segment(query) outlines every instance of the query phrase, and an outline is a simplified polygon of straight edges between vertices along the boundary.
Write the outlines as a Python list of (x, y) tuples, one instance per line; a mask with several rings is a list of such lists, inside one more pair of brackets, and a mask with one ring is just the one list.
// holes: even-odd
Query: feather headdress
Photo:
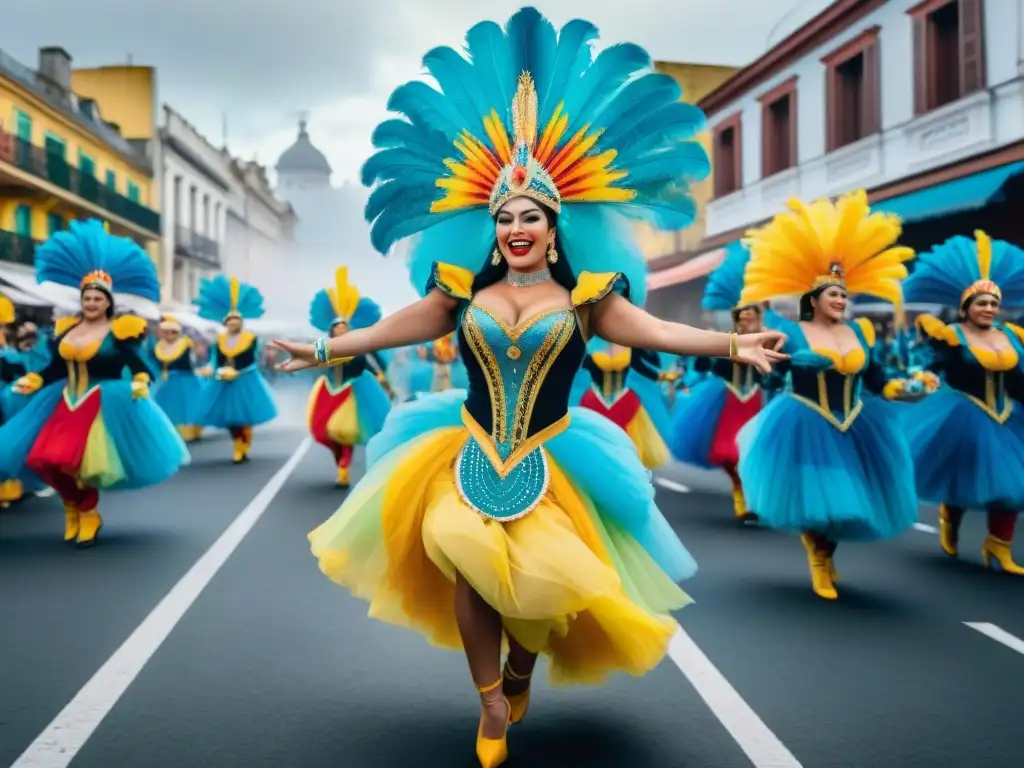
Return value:
[(841, 285), (852, 295), (865, 294), (902, 306), (901, 282), (908, 274), (905, 262), (915, 257), (911, 248), (894, 246), (902, 231), (900, 220), (892, 214), (871, 213), (865, 190), (858, 190), (833, 202), (825, 198), (808, 205), (794, 198), (787, 205), (789, 210), (779, 214), (766, 226), (749, 232), (746, 242), (751, 255), (745, 274), (741, 302), (751, 303), (791, 296), (802, 296), (826, 285)]
[(335, 285), (317, 293), (311, 302), (309, 320), (311, 325), (321, 331), (329, 333), (336, 324), (343, 323), (353, 329), (363, 328), (373, 325), (381, 319), (381, 308), (371, 300), (360, 296), (358, 289), (348, 281), (348, 271), (346, 267), (339, 267), (335, 273)]
[(176, 331), (181, 332), (182, 328), (181, 324), (173, 315), (163, 315), (159, 324), (159, 329), (165, 331)]
[(131, 239), (109, 234), (101, 221), (92, 219), (85, 221), (70, 221), (68, 230), (55, 233), (35, 251), (37, 281), (41, 283), (47, 281), (79, 289), (98, 288), (112, 295), (116, 292), (140, 297), (156, 302), (160, 301), (160, 284), (155, 264), (148, 254)]
[(962, 236), (955, 236), (919, 256), (913, 272), (904, 284), (904, 292), (908, 302), (940, 304), (960, 308), (970, 299), (980, 294), (992, 294), (1009, 306), (1024, 306), (1024, 250), (1006, 241), (991, 239), (985, 232), (977, 230), (973, 239)]
[(741, 302), (741, 296), (744, 285), (745, 271), (751, 255), (744, 243), (734, 242), (726, 247), (726, 254), (721, 264), (709, 275), (701, 306), (704, 311), (734, 311), (746, 306), (757, 305), (758, 302)]
[(0, 326), (14, 323), (15, 319), (15, 308), (13, 303), (7, 296), (0, 292)]
[(524, 8), (511, 17), (504, 29), (490, 20), (476, 25), (466, 34), (466, 57), (446, 46), (429, 51), (422, 62), (441, 90), (415, 80), (397, 88), (387, 106), (408, 118), (383, 121), (372, 134), (377, 151), (365, 164), (361, 178), (366, 186), (375, 186), (365, 210), (375, 248), (386, 254), (397, 241), (416, 235), (409, 262), (413, 284), (423, 292), (433, 261), (444, 261), (478, 272), (485, 264), (494, 242), (493, 214), (511, 197), (527, 196), (559, 213), (558, 229), (561, 248), (574, 272), (622, 272), (630, 282), (632, 301), (643, 304), (646, 264), (635, 242), (630, 220), (639, 219), (665, 230), (678, 230), (692, 223), (696, 210), (686, 182), (707, 177), (711, 167), (702, 145), (689, 140), (705, 127), (702, 111), (680, 101), (681, 89), (673, 78), (652, 71), (650, 55), (634, 44), (613, 45), (594, 57), (589, 44), (598, 37), (593, 24), (577, 18), (558, 30), (534, 8)]
[(230, 318), (257, 319), (264, 315), (263, 297), (259, 290), (249, 284), (241, 282), (236, 278), (218, 275), (212, 278), (205, 278), (201, 281), (199, 294), (195, 301), (199, 316), (204, 319), (223, 322)]

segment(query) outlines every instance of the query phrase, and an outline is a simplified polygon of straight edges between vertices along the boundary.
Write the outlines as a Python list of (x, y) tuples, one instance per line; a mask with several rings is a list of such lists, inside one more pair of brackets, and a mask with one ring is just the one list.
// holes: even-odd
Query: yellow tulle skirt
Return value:
[(678, 625), (669, 613), (691, 601), (630, 534), (596, 511), (594, 501), (579, 492), (549, 452), (551, 486), (539, 505), (523, 518), (503, 523), (479, 514), (461, 499), (455, 482), (454, 461), (470, 433), (463, 425), (434, 430), (384, 455), (353, 490), (337, 513), (308, 536), (323, 573), (369, 603), (369, 616), (422, 633), (432, 644), (449, 649), (463, 648), (454, 613), (455, 578), (459, 572), (502, 617), (506, 633), (530, 650), (550, 656), (550, 678), (555, 684), (597, 684), (616, 671), (642, 675), (660, 662)]
[(649, 469), (656, 469), (665, 465), (670, 460), (670, 453), (668, 447), (645, 408), (641, 406), (625, 427), (627, 434), (634, 444), (644, 466)]

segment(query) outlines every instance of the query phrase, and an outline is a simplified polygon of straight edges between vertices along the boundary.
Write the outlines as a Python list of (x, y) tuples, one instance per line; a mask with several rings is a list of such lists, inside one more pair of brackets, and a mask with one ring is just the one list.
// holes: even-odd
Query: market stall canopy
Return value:
[(24, 292), (10, 285), (0, 282), (0, 292), (17, 306), (32, 307), (48, 307), (53, 305), (50, 302), (42, 298)]

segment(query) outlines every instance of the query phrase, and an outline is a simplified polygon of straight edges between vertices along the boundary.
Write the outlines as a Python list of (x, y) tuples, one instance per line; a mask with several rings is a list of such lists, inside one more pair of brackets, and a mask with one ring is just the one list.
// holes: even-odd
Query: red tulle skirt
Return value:
[(73, 476), (77, 474), (85, 456), (91, 431), (101, 409), (101, 390), (97, 388), (73, 406), (69, 405), (66, 397), (62, 397), (52, 415), (46, 422), (35, 441), (25, 463), (28, 468), (44, 479), (50, 477), (54, 471)]
[(708, 460), (713, 466), (735, 466), (739, 461), (736, 439), (737, 433), (746, 423), (759, 413), (762, 407), (763, 398), (760, 392), (745, 401), (738, 398), (732, 391), (728, 391), (711, 445)]
[(609, 405), (591, 388), (586, 391), (580, 400), (580, 406), (596, 412), (608, 419), (626, 431), (640, 409), (641, 402), (638, 396), (631, 390), (625, 391), (613, 404)]

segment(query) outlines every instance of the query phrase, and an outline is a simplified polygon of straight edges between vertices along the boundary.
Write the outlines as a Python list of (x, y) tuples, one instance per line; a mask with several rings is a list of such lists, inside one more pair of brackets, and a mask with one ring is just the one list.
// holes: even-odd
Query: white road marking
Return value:
[(39, 491), (36, 495), (42, 498), (47, 498), (53, 496), (55, 493), (54, 488), (46, 487)]
[(309, 449), (312, 441), (306, 437), (287, 461), (201, 557), (16, 761), (10, 768), (66, 768), (193, 604), (264, 513)]
[(711, 710), (744, 752), (755, 768), (802, 768), (801, 764), (745, 701), (687, 633), (680, 627), (669, 645), (669, 657), (688, 679)]
[(914, 528), (919, 531), (931, 534), (938, 534), (938, 529), (933, 526), (918, 522), (919, 523), (914, 523)]
[(682, 484), (662, 477), (656, 477), (654, 480), (655, 484), (664, 488), (681, 493), (688, 493), (692, 490), (687, 486)]
[(979, 632), (1017, 652), (1024, 655), (1024, 641), (995, 625), (990, 623), (964, 622), (965, 625)]

